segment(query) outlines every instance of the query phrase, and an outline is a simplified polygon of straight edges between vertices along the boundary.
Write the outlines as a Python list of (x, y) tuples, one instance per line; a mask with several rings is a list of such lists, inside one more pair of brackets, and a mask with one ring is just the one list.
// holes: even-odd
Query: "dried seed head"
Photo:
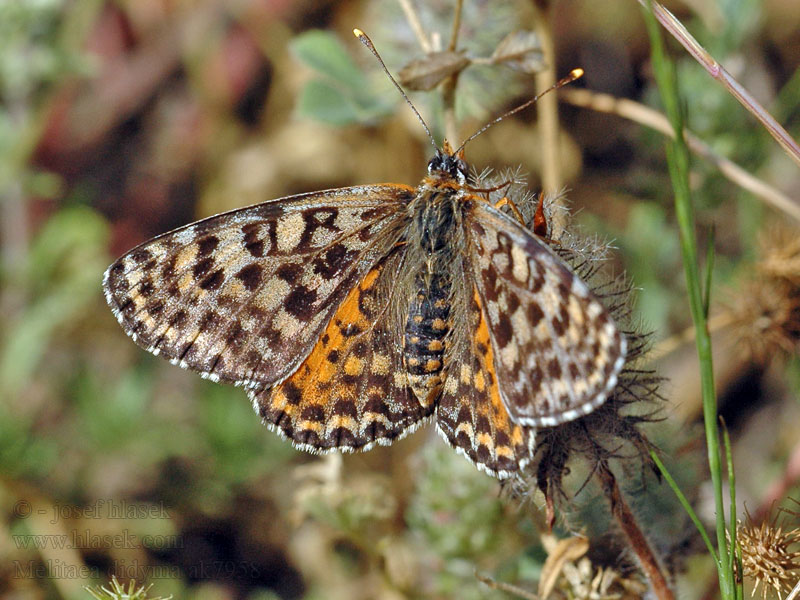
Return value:
[(568, 597), (577, 600), (637, 600), (642, 598), (647, 590), (647, 586), (640, 580), (632, 576), (624, 576), (610, 567), (598, 567), (592, 564), (589, 558), (585, 557), (574, 563), (566, 563), (563, 568), (563, 577), (558, 586)]
[(774, 590), (778, 598), (782, 598), (784, 594), (790, 591), (800, 576), (800, 552), (796, 549), (800, 543), (800, 529), (796, 528), (784, 531), (785, 521), (779, 516), (787, 511), (780, 511), (770, 520), (766, 520), (758, 526), (747, 512), (745, 524), (740, 522), (737, 531), (737, 540), (741, 552), (743, 576), (753, 583), (752, 596), (760, 590), (761, 599), (766, 600), (770, 590)]
[(731, 309), (738, 338), (744, 343), (739, 345), (749, 353), (749, 357), (762, 364), (777, 355), (796, 354), (800, 349), (800, 238), (795, 230), (779, 229), (762, 238), (760, 245), (761, 260), (756, 263), (752, 280), (743, 285), (744, 290), (737, 290)]

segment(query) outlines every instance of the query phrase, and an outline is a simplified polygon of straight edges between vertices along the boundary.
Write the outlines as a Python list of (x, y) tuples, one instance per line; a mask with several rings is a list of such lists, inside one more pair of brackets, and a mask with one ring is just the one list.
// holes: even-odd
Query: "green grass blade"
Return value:
[(654, 74), (668, 118), (676, 134), (675, 139), (667, 144), (667, 160), (675, 198), (676, 215), (679, 227), (683, 261), (690, 307), (694, 323), (699, 365), (701, 373), (701, 385), (709, 467), (714, 491), (718, 556), (717, 564), (722, 597), (727, 600), (735, 597), (733, 572), (729, 560), (729, 553), (726, 535), (727, 526), (722, 491), (722, 470), (720, 456), (719, 434), (717, 426), (717, 406), (714, 384), (710, 334), (707, 327), (698, 261), (694, 216), (689, 187), (689, 152), (683, 135), (684, 121), (674, 66), (666, 55), (660, 31), (652, 10), (647, 9), (644, 13), (650, 40)]
[(658, 456), (656, 452), (651, 450), (650, 455), (664, 478), (695, 525), (713, 558), (717, 562), (718, 558), (714, 547), (705, 528), (699, 518), (694, 511), (690, 503), (679, 487), (676, 482)]

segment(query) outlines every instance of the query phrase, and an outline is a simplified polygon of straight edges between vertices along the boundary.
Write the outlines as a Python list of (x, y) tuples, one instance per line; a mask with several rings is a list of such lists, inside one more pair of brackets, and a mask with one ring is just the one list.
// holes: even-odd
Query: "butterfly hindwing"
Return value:
[(607, 310), (582, 281), (541, 241), (516, 221), (480, 199), (473, 199), (467, 213), (466, 226), (472, 274), (475, 278), (492, 341), (494, 361), (501, 392), (512, 417), (521, 424), (533, 426), (552, 426), (585, 415), (601, 405), (616, 384), (618, 374), (625, 360), (626, 342)]
[(284, 198), (218, 215), (163, 235), (137, 247), (111, 265), (104, 278), (105, 297), (126, 332), (142, 347), (213, 379), (262, 388), (290, 375), (308, 354), (339, 305), (376, 262), (392, 248), (402, 227), (402, 210), (414, 189), (389, 184), (340, 189)]
[(306, 450), (345, 450), (366, 449), (377, 443), (387, 444), (411, 431), (433, 412), (433, 402), (423, 405), (411, 391), (400, 354), (397, 350), (398, 325), (394, 311), (390, 310), (392, 280), (396, 280), (404, 248), (400, 247), (372, 268), (341, 304), (327, 325), (315, 347), (296, 372), (273, 388), (249, 392), (255, 407), (266, 424)]
[[(519, 474), (530, 459), (534, 432), (514, 422), (501, 398), (498, 379), (494, 366), (494, 348), (490, 338), (488, 324), (477, 290), (474, 286), (465, 317), (461, 323), (454, 322), (452, 349), (448, 351), (448, 369), (437, 410), (437, 427), (449, 444), (487, 472), (501, 479)], [(464, 285), (465, 295), (470, 289), (470, 285)]]

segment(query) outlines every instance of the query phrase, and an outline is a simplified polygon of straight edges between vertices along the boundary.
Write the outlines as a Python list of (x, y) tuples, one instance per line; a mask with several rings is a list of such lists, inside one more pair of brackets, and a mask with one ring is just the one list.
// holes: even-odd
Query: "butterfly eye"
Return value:
[(445, 164), (445, 157), (441, 153), (437, 152), (430, 160), (428, 164), (428, 173), (431, 174), (435, 171), (446, 171)]

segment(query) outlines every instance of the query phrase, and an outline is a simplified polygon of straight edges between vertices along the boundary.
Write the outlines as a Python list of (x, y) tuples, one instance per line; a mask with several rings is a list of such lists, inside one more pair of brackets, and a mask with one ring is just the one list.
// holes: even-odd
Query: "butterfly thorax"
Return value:
[(413, 281), (414, 295), (409, 303), (404, 335), (403, 358), (410, 386), (419, 400), (426, 405), (435, 400), (442, 384), (446, 348), (451, 324), (451, 276), (453, 261), (458, 259), (452, 251), (457, 245), (459, 198), (466, 176), (466, 166), (462, 160), (448, 154), (438, 153), (429, 163), (429, 176), (424, 179), (410, 208), (411, 220), (407, 242), (411, 246), (410, 255), (414, 264), (415, 274)]

